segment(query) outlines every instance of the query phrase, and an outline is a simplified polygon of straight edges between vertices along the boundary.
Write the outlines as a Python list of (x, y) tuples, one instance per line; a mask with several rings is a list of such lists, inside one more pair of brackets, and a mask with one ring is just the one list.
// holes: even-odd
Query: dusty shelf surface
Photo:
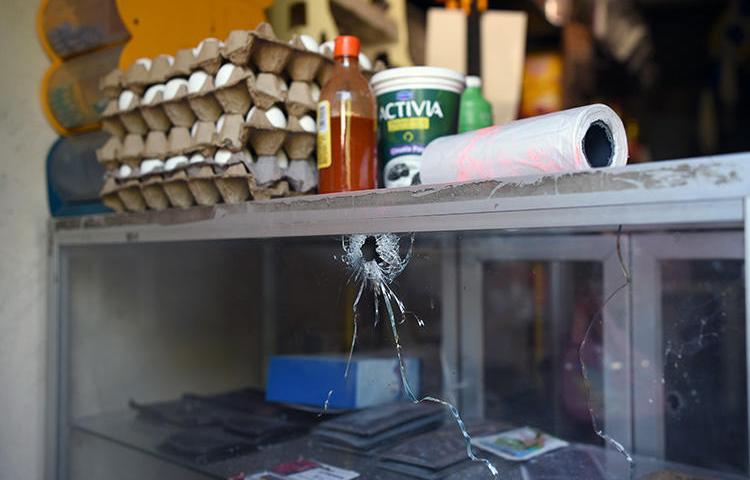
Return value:
[[(387, 471), (379, 467), (377, 454), (369, 456), (357, 455), (325, 447), (308, 435), (228, 459), (205, 464), (196, 464), (182, 458), (167, 454), (160, 450), (159, 446), (168, 436), (182, 430), (176, 427), (140, 419), (135, 412), (124, 410), (78, 419), (73, 426), (76, 431), (96, 437), (202, 474), (212, 478), (225, 479), (242, 473), (250, 474), (269, 470), (275, 466), (302, 458), (310, 459), (358, 472), (361, 478), (373, 480), (400, 480), (414, 477)], [(636, 456), (632, 477), (626, 461), (617, 452), (590, 445), (574, 444), (568, 447), (540, 456), (532, 462), (511, 462), (489, 454), (484, 456), (492, 461), (500, 473), (500, 478), (507, 480), (521, 480), (530, 478), (534, 471), (561, 474), (575, 472), (583, 478), (600, 479), (604, 480), (622, 478), (645, 479), (660, 470), (715, 479), (716, 472), (658, 460), (647, 457)], [(483, 465), (466, 460), (464, 467), (443, 478), (447, 480), (489, 479), (493, 478)], [(722, 473), (722, 477), (728, 480), (744, 478), (739, 476)]]
[(645, 164), (605, 170), (439, 185), (425, 185), (389, 190), (383, 189), (343, 194), (319, 195), (191, 208), (129, 214), (111, 214), (55, 219), (51, 225), (54, 241), (62, 245), (143, 241), (194, 240), (324, 235), (350, 233), (542, 228), (547, 227), (577, 227), (585, 225), (648, 225), (669, 223), (740, 222), (744, 217), (744, 197), (750, 194), (750, 153)]

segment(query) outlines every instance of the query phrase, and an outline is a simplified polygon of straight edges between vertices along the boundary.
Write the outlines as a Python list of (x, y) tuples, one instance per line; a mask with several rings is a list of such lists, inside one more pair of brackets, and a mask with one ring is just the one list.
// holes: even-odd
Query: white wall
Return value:
[(26, 479), (35, 480), (42, 478), (44, 469), (43, 461), (45, 381), (45, 332), (46, 222), (47, 216), (44, 164), (47, 151), (56, 136), (43, 118), (39, 98), (39, 84), (49, 63), (36, 38), (35, 17), (40, 1), (18, 0), (3, 0), (0, 4), (0, 480)]

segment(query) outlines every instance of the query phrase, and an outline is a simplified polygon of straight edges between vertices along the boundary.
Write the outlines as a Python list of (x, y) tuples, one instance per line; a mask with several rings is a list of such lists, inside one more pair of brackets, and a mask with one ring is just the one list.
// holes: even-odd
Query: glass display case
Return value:
[[(750, 189), (750, 153), (572, 174), (263, 201), (185, 210), (54, 220), (50, 232), (48, 479), (141, 479), (348, 478), (381, 479), (494, 478), (487, 464), (468, 458), (466, 441), (473, 440), (472, 455), (490, 462), (501, 479), (713, 479), (748, 478), (748, 371), (745, 245)], [(527, 426), (534, 435), (522, 448), (540, 451), (542, 431), (567, 445), (523, 461), (508, 460), (486, 446), (487, 436)], [(417, 399), (432, 398), (413, 405), (404, 378)]]

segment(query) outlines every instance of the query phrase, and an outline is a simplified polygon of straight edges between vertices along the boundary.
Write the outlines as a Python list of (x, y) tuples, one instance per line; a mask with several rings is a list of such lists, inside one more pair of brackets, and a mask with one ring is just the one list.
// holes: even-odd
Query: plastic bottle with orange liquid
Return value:
[(360, 50), (359, 40), (352, 36), (338, 36), (335, 41), (334, 54), (335, 64), (331, 78), (322, 89), (318, 109), (317, 157), (319, 174), (319, 193), (330, 193), (372, 189), (377, 187), (376, 116), (376, 108), (374, 96), (368, 82), (360, 71), (358, 57)]

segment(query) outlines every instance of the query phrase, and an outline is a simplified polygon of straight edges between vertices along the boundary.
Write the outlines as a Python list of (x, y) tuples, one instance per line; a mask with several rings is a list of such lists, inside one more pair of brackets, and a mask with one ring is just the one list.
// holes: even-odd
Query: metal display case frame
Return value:
[[(542, 235), (546, 231), (580, 233), (623, 228), (622, 250), (632, 269), (632, 275), (645, 280), (630, 283), (637, 292), (627, 291), (627, 298), (639, 294), (655, 303), (659, 283), (653, 279), (656, 258), (693, 258), (705, 255), (714, 258), (743, 258), (750, 245), (750, 153), (646, 164), (616, 169), (457, 184), (416, 186), (402, 189), (304, 197), (125, 215), (105, 215), (51, 220), (48, 254), (48, 390), (46, 479), (66, 478), (69, 419), (70, 317), (68, 274), (68, 248), (106, 245), (330, 235), (389, 232), (449, 232), (485, 230), (522, 231), (536, 236), (533, 252), (528, 241), (515, 238), (462, 239), (448, 236), (442, 246), (442, 331), (441, 354), (454, 374), (447, 384), (464, 382), (470, 386), (459, 394), (461, 408), (469, 415), (482, 415), (482, 382), (481, 313), (477, 309), (481, 285), (481, 262), (494, 259), (542, 259), (554, 262), (573, 259), (600, 261), (604, 266), (604, 291), (610, 291), (623, 281), (611, 238), (592, 237), (585, 252), (562, 237)], [(616, 301), (604, 314), (626, 319), (628, 334), (635, 343), (658, 345), (659, 315), (648, 310), (649, 302)], [(658, 440), (660, 424), (617, 423), (614, 419), (606, 428), (627, 447), (659, 454), (664, 449)], [(630, 387), (634, 372), (629, 366), (605, 378), (606, 404), (638, 412), (654, 407), (639, 403), (636, 391), (624, 396), (616, 393)], [(695, 236), (680, 247), (665, 241), (664, 235), (645, 231), (674, 228), (696, 231)], [(729, 230), (719, 251), (706, 249), (704, 228)], [(264, 254), (268, 284), (273, 282), (273, 257)], [(538, 254), (549, 241), (556, 245), (547, 256)], [(746, 317), (750, 314), (750, 296), (745, 283)], [(750, 328), (746, 329), (746, 345), (750, 345)], [(750, 372), (750, 348), (745, 359)], [(273, 304), (262, 306), (271, 313)], [(635, 315), (646, 320), (634, 323)]]

